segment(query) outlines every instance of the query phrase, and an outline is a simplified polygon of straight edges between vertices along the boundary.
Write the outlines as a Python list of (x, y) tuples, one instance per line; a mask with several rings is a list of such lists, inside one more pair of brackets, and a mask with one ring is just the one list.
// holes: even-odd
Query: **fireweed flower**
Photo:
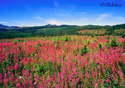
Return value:
[(56, 88), (61, 88), (59, 84), (57, 84)]
[[(105, 83), (105, 81), (109, 84), (111, 80), (111, 77), (106, 78), (107, 74), (107, 70), (112, 70), (108, 72), (108, 75), (111, 75), (114, 80), (118, 82), (116, 84), (120, 84), (123, 88), (122, 84), (124, 84), (124, 75), (123, 70), (122, 70), (125, 64), (125, 56), (123, 53), (124, 49), (120, 46), (113, 48), (108, 49), (106, 45), (107, 41), (106, 36), (105, 37), (101, 37), (99, 36), (92, 39), (89, 37), (79, 36), (77, 40), (75, 41), (58, 41), (58, 44), (56, 48), (54, 44), (57, 44), (54, 40), (50, 41), (46, 39), (42, 38), (38, 38), (37, 37), (35, 41), (34, 38), (27, 38), (25, 42), (18, 42), (17, 44), (13, 44), (13, 39), (11, 40), (10, 38), (10, 42), (5, 42), (9, 40), (4, 40), (4, 43), (0, 42), (0, 66), (2, 66), (2, 70), (0, 74), (0, 83), (5, 87), (9, 87), (10, 83), (11, 84), (15, 87), (19, 87), (30, 88), (35, 87), (44, 88), (49, 87), (60, 88), (67, 87), (65, 88), (71, 87), (91, 87), (91, 76), (94, 81), (92, 82), (94, 83), (93, 87), (98, 87), (102, 82)], [(83, 44), (86, 45), (89, 52), (83, 56), (80, 55), (80, 49), (82, 49), (83, 45)], [(123, 44), (121, 43), (125, 41), (125, 39), (121, 38), (118, 38), (118, 43)], [(34, 69), (39, 69), (34, 66), (34, 64), (40, 64), (39, 71), (38, 71)], [(98, 44), (102, 44), (103, 49), (98, 49)], [(85, 86), (81, 83), (82, 84), (78, 84), (81, 82), (85, 82), (86, 79), (86, 84)], [(73, 54), (74, 50), (77, 50), (76, 55)], [(93, 39), (98, 40), (94, 43), (92, 43)], [(86, 44), (86, 41), (90, 41), (89, 44)], [(39, 73), (43, 72), (41, 77)], [(115, 85), (115, 83), (111, 83), (111, 85)], [(20, 50), (19, 46), (21, 46)], [(46, 64), (47, 62), (47, 65), (43, 65)], [(52, 62), (52, 64), (49, 63)], [(13, 61), (14, 63), (11, 62)], [(46, 66), (49, 65), (51, 66)]]
[(20, 83), (16, 83), (16, 87), (20, 87), (21, 86)]
[(19, 66), (17, 62), (14, 66), (14, 69), (17, 70), (18, 66)]
[(102, 72), (105, 72), (105, 70), (106, 69), (102, 68)]
[(80, 81), (79, 78), (76, 78), (77, 83)]
[[(39, 83), (39, 88), (45, 88), (42, 82)], [(36, 85), (36, 83), (33, 84)]]
[(9, 78), (8, 78), (6, 73), (5, 72), (3, 83), (4, 81), (4, 84), (6, 87), (9, 81)]
[(100, 69), (100, 66), (98, 64), (97, 68)]
[(86, 71), (85, 75), (88, 79), (89, 77), (89, 75), (87, 71)]
[(75, 85), (76, 81), (75, 83), (75, 79), (72, 79), (72, 83), (71, 81), (72, 85)]

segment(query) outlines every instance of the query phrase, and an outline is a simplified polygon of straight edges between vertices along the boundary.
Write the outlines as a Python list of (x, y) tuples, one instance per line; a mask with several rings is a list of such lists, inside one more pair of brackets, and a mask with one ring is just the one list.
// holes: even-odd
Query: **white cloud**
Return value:
[(41, 20), (45, 23), (50, 24), (60, 25), (60, 22), (57, 21), (53, 19), (44, 19), (39, 16), (37, 16), (33, 18), (40, 20)]
[(87, 20), (89, 19), (85, 17), (84, 17), (80, 20), (86, 21)]
[(123, 20), (125, 20), (125, 18), (121, 17), (116, 17), (116, 19)]
[(24, 22), (20, 21), (11, 21), (14, 22), (22, 26), (25, 26), (26, 24)]
[(106, 13), (108, 14), (101, 14), (99, 18), (96, 19), (96, 21), (99, 21), (105, 18), (110, 17), (111, 17), (111, 13)]
[(82, 12), (79, 14), (86, 14), (86, 12)]
[(45, 21), (49, 24), (61, 25), (60, 22), (59, 22), (55, 20), (47, 20), (49, 21)]
[(1, 21), (3, 22), (0, 22), (1, 24), (5, 24), (9, 22)]
[(33, 18), (40, 20), (42, 20), (44, 19), (39, 16), (37, 16)]
[(81, 23), (88, 21), (88, 18), (86, 17), (84, 17), (75, 21), (76, 24), (80, 22)]

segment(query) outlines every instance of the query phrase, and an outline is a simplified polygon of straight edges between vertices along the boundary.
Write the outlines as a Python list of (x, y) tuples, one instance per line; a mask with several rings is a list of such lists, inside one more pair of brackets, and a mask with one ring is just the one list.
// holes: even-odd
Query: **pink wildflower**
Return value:
[(71, 83), (73, 84), (71, 85), (75, 85), (75, 79), (73, 79)]
[(20, 83), (16, 83), (16, 87), (20, 87)]
[(79, 78), (76, 78), (77, 84), (79, 82)]
[(17, 62), (16, 64), (15, 62), (14, 69), (17, 70), (18, 66), (19, 66)]
[(88, 79), (89, 77), (89, 75), (87, 71), (85, 74), (85, 75)]
[(110, 81), (109, 77), (106, 81), (106, 82), (110, 82)]

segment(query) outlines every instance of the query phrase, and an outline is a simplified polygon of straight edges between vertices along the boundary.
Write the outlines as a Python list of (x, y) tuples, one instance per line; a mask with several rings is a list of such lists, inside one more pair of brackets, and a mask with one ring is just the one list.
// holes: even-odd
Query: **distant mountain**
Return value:
[(0, 28), (9, 28), (9, 26), (4, 25), (0, 24)]
[(10, 26), (10, 28), (19, 28), (21, 27), (15, 26)]
[(77, 25), (70, 25), (62, 24), (64, 25), (60, 25), (60, 27), (77, 27)]
[(4, 28), (8, 29), (9, 28), (15, 28), (13, 29), (17, 28), (21, 28), (17, 26), (8, 26), (1, 24), (0, 25), (0, 29)]
[(106, 25), (104, 26), (109, 27), (111, 25)]
[(47, 25), (44, 26), (48, 27), (57, 27), (57, 25), (47, 24)]
[(87, 25), (82, 25), (85, 26), (92, 26), (90, 27), (95, 26), (102, 26), (100, 25), (93, 24), (89, 24)]

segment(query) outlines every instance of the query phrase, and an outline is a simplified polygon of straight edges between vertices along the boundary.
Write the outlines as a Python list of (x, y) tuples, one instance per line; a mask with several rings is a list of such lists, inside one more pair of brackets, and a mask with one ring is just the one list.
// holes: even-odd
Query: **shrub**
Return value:
[(105, 38), (108, 40), (111, 38), (108, 36)]
[(87, 43), (88, 44), (91, 42), (88, 40)]
[(18, 42), (24, 42), (24, 40), (22, 39), (20, 40), (19, 38)]
[(112, 39), (111, 44), (110, 43), (111, 47), (117, 47), (118, 46), (118, 42), (117, 44), (116, 39)]
[(17, 44), (17, 41), (15, 40), (14, 39), (13, 44)]
[(108, 40), (106, 44), (106, 45), (109, 50), (110, 48), (110, 44)]
[(71, 40), (69, 36), (68, 38), (67, 35), (64, 40), (66, 41), (70, 41)]
[(124, 35), (123, 33), (121, 37), (124, 38), (125, 38), (125, 32)]
[(84, 48), (81, 49), (81, 57), (84, 53), (85, 55), (88, 51), (86, 47), (86, 46), (85, 44)]
[(102, 49), (102, 45), (100, 43), (99, 45), (99, 49)]
[(91, 37), (94, 37), (94, 34), (91, 34)]
[(37, 74), (41, 75), (39, 76), (46, 75), (48, 74), (48, 71), (52, 77), (54, 70), (56, 73), (60, 72), (61, 67), (60, 63), (57, 69), (56, 67), (55, 67), (51, 61), (49, 62), (45, 62), (42, 64), (41, 65), (37, 63), (35, 65), (35, 71), (39, 73)]
[(77, 50), (73, 50), (73, 54), (76, 56), (79, 51), (79, 48), (75, 49)]
[(19, 46), (19, 50), (21, 51), (22, 47), (23, 46)]

